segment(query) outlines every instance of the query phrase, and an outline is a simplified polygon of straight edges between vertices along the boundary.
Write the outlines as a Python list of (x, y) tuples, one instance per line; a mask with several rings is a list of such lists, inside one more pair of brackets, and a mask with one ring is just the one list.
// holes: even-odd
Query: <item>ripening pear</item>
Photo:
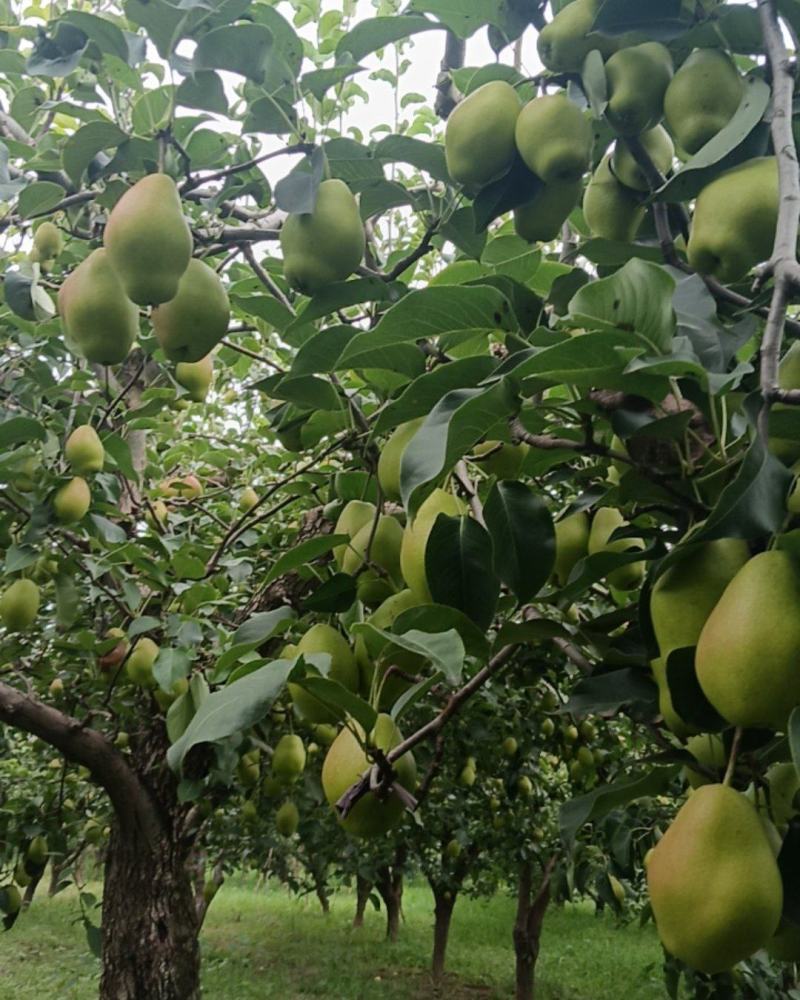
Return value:
[(727, 766), (727, 756), (722, 738), (716, 734), (703, 733), (689, 737), (686, 747), (698, 763), (716, 773), (716, 779), (710, 777), (689, 765), (685, 766), (684, 773), (689, 785), (694, 789), (720, 780)]
[[(330, 625), (319, 623), (308, 630), (297, 645), (293, 655), (321, 653), (328, 653), (332, 659), (327, 677), (338, 682), (353, 692), (358, 691), (359, 679), (358, 667), (349, 645), (342, 635)], [(311, 693), (304, 690), (297, 684), (289, 683), (288, 688), (295, 708), (301, 717), (309, 722), (315, 723), (336, 721), (339, 717)]]
[[(648, 192), (650, 188), (647, 178), (637, 163), (625, 140), (617, 140), (611, 160), (611, 168), (615, 176), (624, 186), (637, 191)], [(641, 134), (639, 138), (645, 150), (654, 164), (663, 176), (670, 172), (674, 157), (674, 144), (669, 134), (660, 124)]]
[(48, 843), (46, 837), (39, 835), (33, 838), (30, 843), (27, 850), (27, 857), (30, 862), (38, 867), (45, 865), (48, 857)]
[(616, 51), (619, 43), (616, 39), (604, 36), (592, 31), (593, 23), (601, 5), (600, 0), (573, 0), (567, 6), (563, 7), (539, 33), (537, 40), (538, 54), (546, 68), (557, 73), (572, 73), (579, 72), (588, 53), (598, 48), (605, 59)]
[(91, 425), (87, 424), (75, 428), (67, 439), (65, 446), (65, 457), (74, 474), (84, 476), (101, 471), (104, 463), (104, 449), (101, 441), (95, 429)]
[(695, 662), (698, 680), (706, 696), (722, 717), (734, 726), (761, 727), (784, 730), (790, 713), (800, 702), (800, 617), (796, 614), (800, 595), (800, 565), (787, 551), (769, 550), (750, 559), (728, 585), (703, 627), (697, 644)]
[(576, 183), (589, 168), (593, 138), (591, 125), (584, 112), (566, 96), (565, 92), (536, 98), (524, 106), (516, 122), (515, 139), (520, 156), (531, 171), (547, 184)]
[(516, 234), (529, 242), (550, 242), (559, 236), (564, 223), (578, 203), (582, 192), (582, 184), (580, 180), (570, 182), (543, 184), (538, 188), (533, 198), (514, 209), (514, 226)]
[[(344, 727), (328, 750), (322, 769), (322, 786), (328, 802), (332, 807), (371, 765), (358, 739), (387, 753), (402, 741), (402, 735), (390, 716), (382, 713), (378, 717), (374, 728), (366, 740), (364, 729), (354, 722), (350, 723), (359, 735), (357, 739), (350, 727)], [(384, 834), (401, 820), (404, 810), (401, 800), (393, 793), (381, 802), (373, 792), (369, 792), (359, 800), (341, 824), (346, 831), (357, 837), (372, 837)], [(413, 755), (408, 751), (394, 765), (397, 782), (411, 792), (416, 786), (416, 766)]]
[(30, 256), (32, 260), (42, 262), (50, 262), (59, 256), (63, 248), (63, 239), (61, 231), (53, 222), (46, 220), (39, 225), (33, 234), (33, 248)]
[(31, 580), (23, 578), (15, 581), (7, 587), (0, 598), (0, 621), (9, 632), (20, 632), (29, 628), (36, 618), (38, 613), (40, 602), (40, 594), (38, 586)]
[(61, 524), (72, 524), (81, 521), (88, 511), (91, 504), (91, 495), (89, 487), (85, 479), (79, 476), (75, 476), (68, 482), (59, 488), (53, 496), (53, 507), (56, 518)]
[(365, 235), (356, 200), (347, 185), (340, 179), (328, 179), (320, 184), (312, 213), (290, 214), (281, 228), (280, 239), (284, 263), (284, 276), (291, 287), (307, 295), (312, 295), (327, 285), (348, 278), (360, 264), (365, 250)]
[(159, 646), (151, 639), (145, 636), (138, 639), (134, 645), (125, 665), (126, 673), (131, 681), (138, 686), (150, 688), (155, 687), (156, 683), (153, 673), (153, 666), (160, 652)]
[(176, 365), (175, 378), (179, 385), (186, 389), (190, 399), (196, 402), (203, 402), (208, 394), (213, 378), (213, 361), (211, 355), (207, 356), (196, 362), (180, 362)]
[[(358, 634), (355, 644), (355, 654), (361, 677), (361, 689), (366, 697), (370, 695), (376, 672), (378, 670), (378, 681), (382, 679), (390, 665), (395, 665), (406, 673), (413, 675), (417, 674), (425, 661), (420, 655), (396, 646), (376, 635)], [(396, 619), (403, 613), (420, 604), (409, 589), (405, 589), (389, 597), (367, 618), (367, 622), (384, 631), (390, 631)], [(401, 695), (411, 686), (410, 682), (393, 672), (381, 687), (380, 708), (390, 708)]]
[(628, 243), (633, 242), (646, 214), (646, 210), (636, 193), (622, 184), (614, 175), (610, 167), (611, 154), (607, 153), (603, 158), (589, 181), (583, 199), (583, 211), (586, 222), (593, 236), (605, 239)]
[(362, 527), (353, 537), (344, 554), (342, 565), (343, 572), (353, 575), (357, 573), (364, 563), (367, 547), (372, 535), (372, 544), (370, 550), (370, 562), (386, 571), (390, 579), (396, 583), (402, 582), (400, 563), (400, 553), (403, 540), (403, 529), (397, 519), (388, 515), (380, 515), (374, 534), (372, 521)]
[(565, 585), (576, 563), (587, 556), (590, 531), (590, 523), (588, 514), (584, 511), (578, 511), (563, 518), (555, 523), (556, 553), (554, 568), (555, 581), (561, 586)]
[[(609, 537), (618, 529), (628, 524), (616, 508), (605, 507), (597, 510), (592, 521), (588, 545), (588, 554), (593, 555), (600, 552), (625, 552), (635, 549), (644, 549), (644, 542), (642, 538), (626, 537), (609, 542)], [(611, 571), (606, 578), (609, 585), (619, 590), (632, 590), (640, 585), (644, 575), (645, 562), (634, 562), (619, 567)]]
[(395, 429), (382, 447), (378, 462), (377, 473), (380, 486), (385, 498), (392, 501), (400, 501), (401, 497), (400, 488), (400, 469), (403, 452), (423, 422), (423, 417), (401, 424)]
[(749, 160), (723, 173), (704, 188), (697, 197), (687, 248), (688, 262), (700, 273), (713, 276), (723, 283), (732, 283), (745, 277), (752, 267), (771, 256), (777, 223), (779, 199), (777, 161), (775, 157), (761, 157)]
[(282, 781), (288, 783), (293, 781), (304, 772), (306, 760), (306, 751), (301, 737), (294, 734), (286, 734), (280, 738), (274, 750), (271, 765), (273, 775)]
[[(364, 527), (370, 525), (375, 518), (376, 510), (375, 505), (365, 501), (351, 500), (343, 508), (336, 522), (334, 529), (334, 535), (346, 535), (352, 540)], [(342, 544), (332, 549), (334, 560), (339, 569), (342, 569), (348, 549), (348, 544)]]
[[(778, 373), (778, 380), (779, 388), (786, 390), (800, 389), (800, 341), (793, 341), (780, 363)], [(800, 459), (800, 440), (794, 440), (790, 438), (780, 438), (774, 435), (770, 435), (768, 443), (769, 450), (778, 458), (787, 465), (791, 465)], [(788, 404), (776, 403), (772, 407), (771, 412), (780, 412), (795, 409)], [(789, 511), (793, 510), (790, 504)]]
[(169, 514), (169, 508), (163, 500), (157, 499), (150, 503), (145, 515), (145, 521), (151, 529), (156, 530), (165, 526), (167, 522)]
[(471, 189), (481, 188), (505, 173), (510, 167), (515, 155), (514, 128), (521, 110), (521, 101), (515, 89), (507, 81), (495, 80), (482, 85), (457, 104), (447, 119), (445, 135), (445, 153), (448, 172), (454, 181)]
[(473, 453), (480, 468), (488, 474), (493, 475), (500, 480), (514, 480), (519, 476), (521, 468), (529, 451), (529, 445), (525, 443), (513, 444), (497, 441), (486, 441), (473, 446)]
[(249, 511), (257, 504), (259, 499), (258, 494), (252, 486), (247, 486), (242, 491), (239, 497), (238, 504), (239, 511), (245, 512)]
[(203, 487), (199, 480), (196, 476), (191, 474), (181, 477), (176, 477), (163, 481), (159, 486), (159, 490), (163, 496), (169, 499), (177, 497), (188, 500), (196, 499), (203, 494)]
[(432, 599), (427, 580), (425, 564), (425, 554), (429, 535), (439, 514), (451, 516), (463, 516), (466, 512), (465, 505), (460, 499), (438, 487), (426, 499), (419, 508), (414, 519), (406, 525), (401, 550), (401, 566), (403, 578), (416, 599), (418, 603), (430, 603)]
[(738, 108), (744, 92), (743, 80), (729, 55), (719, 48), (696, 49), (675, 73), (664, 95), (664, 113), (667, 125), (678, 145), (689, 154), (695, 154), (728, 123)]
[(664, 95), (673, 76), (673, 61), (669, 50), (660, 42), (647, 42), (619, 50), (610, 56), (605, 65), (607, 81), (608, 97), (606, 116), (613, 128), (621, 135), (638, 135), (655, 127), (662, 120), (664, 105)]
[(754, 805), (739, 792), (720, 784), (711, 784), (695, 789), (655, 848), (647, 866), (649, 896), (659, 936), (667, 951), (698, 971), (711, 974), (725, 971), (767, 944), (779, 926), (783, 899), (782, 882), (773, 851)]
[[(183, 214), (179, 192), (172, 177), (158, 173), (145, 176), (124, 193), (110, 213), (105, 229), (103, 240), (111, 262), (119, 276), (128, 298), (139, 305), (158, 305), (174, 298), (179, 291), (179, 283), (190, 262), (193, 245), (191, 232)], [(203, 356), (211, 348), (205, 348), (198, 356)]]
[(63, 282), (58, 294), (58, 307), (66, 344), (72, 352), (91, 362), (106, 365), (115, 365), (125, 360), (139, 331), (139, 319), (137, 307), (128, 299), (118, 276), (111, 263), (106, 250), (99, 248), (91, 253)]
[(22, 903), (22, 897), (17, 886), (12, 883), (0, 886), (0, 911), (8, 915), (14, 915), (21, 909)]
[(292, 836), (296, 833), (299, 823), (299, 810), (293, 801), (286, 801), (277, 811), (275, 820), (277, 832), (282, 836), (287, 838)]
[(230, 318), (230, 305), (227, 292), (215, 270), (203, 261), (192, 258), (181, 277), (175, 296), (152, 310), (151, 320), (155, 334), (167, 358), (175, 362), (202, 363), (226, 334)]

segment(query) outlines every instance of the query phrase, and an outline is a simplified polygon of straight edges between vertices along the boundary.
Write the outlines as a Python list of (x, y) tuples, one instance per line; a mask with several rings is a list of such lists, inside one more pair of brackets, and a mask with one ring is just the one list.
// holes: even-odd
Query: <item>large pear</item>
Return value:
[(611, 155), (606, 153), (591, 178), (584, 195), (583, 210), (586, 222), (593, 236), (605, 239), (629, 243), (633, 242), (646, 214), (645, 207), (635, 192), (625, 187), (614, 175), (610, 165)]
[(401, 551), (401, 567), (403, 577), (418, 603), (430, 603), (432, 598), (428, 585), (425, 566), (425, 553), (430, 533), (439, 514), (451, 516), (459, 516), (466, 513), (466, 507), (460, 499), (442, 489), (436, 488), (419, 508), (415, 517), (405, 528)]
[(402, 424), (395, 429), (382, 447), (378, 462), (377, 473), (380, 486), (386, 499), (399, 502), (401, 498), (400, 487), (400, 467), (403, 454), (407, 446), (425, 419), (421, 417)]
[(190, 229), (182, 212), (180, 196), (174, 181), (165, 174), (150, 174), (141, 179), (123, 194), (112, 210), (105, 228), (103, 240), (111, 261), (129, 298), (140, 305), (156, 305), (169, 301), (177, 295), (179, 283), (190, 261), (193, 245)]
[(307, 295), (312, 295), (327, 285), (345, 279), (357, 269), (363, 257), (365, 246), (365, 235), (356, 200), (347, 185), (339, 179), (328, 179), (320, 184), (313, 212), (289, 215), (281, 228), (280, 239), (284, 262), (284, 276), (291, 287)]
[[(425, 661), (421, 656), (397, 646), (379, 636), (358, 634), (355, 645), (355, 655), (360, 670), (362, 691), (366, 697), (370, 696), (376, 669), (376, 661), (380, 659), (379, 679), (383, 678), (389, 665), (397, 665), (404, 673), (417, 674)], [(403, 613), (419, 603), (410, 590), (405, 589), (387, 598), (365, 621), (384, 631), (390, 631), (396, 619)], [(401, 694), (410, 688), (410, 681), (393, 672), (381, 687), (380, 708), (390, 708)]]
[(138, 309), (127, 297), (119, 278), (110, 261), (106, 250), (99, 248), (91, 253), (63, 282), (58, 294), (58, 307), (66, 343), (70, 350), (91, 362), (106, 365), (118, 364), (125, 360), (139, 331)]
[[(778, 375), (779, 388), (783, 390), (793, 390), (800, 389), (800, 341), (793, 341), (780, 363)], [(800, 439), (782, 438), (770, 434), (768, 445), (771, 452), (787, 465), (792, 465), (800, 459)], [(772, 406), (772, 412), (793, 412), (796, 408), (787, 404), (777, 403)]]
[(653, 851), (646, 869), (650, 900), (659, 936), (667, 951), (696, 970), (707, 973), (723, 972), (766, 945), (778, 928), (782, 907), (782, 883), (773, 851), (755, 807), (740, 793), (721, 784), (710, 784), (693, 792)]
[(739, 106), (744, 90), (744, 83), (731, 58), (721, 48), (696, 49), (675, 73), (664, 95), (664, 113), (668, 127), (680, 147), (690, 154), (696, 153), (730, 121)]
[(515, 139), (520, 156), (531, 171), (548, 184), (574, 183), (579, 180), (589, 167), (593, 137), (590, 123), (584, 112), (563, 93), (538, 97), (524, 106), (516, 122)]
[(26, 630), (33, 623), (37, 616), (40, 603), (40, 595), (39, 588), (31, 579), (23, 578), (15, 581), (8, 586), (0, 597), (0, 621), (9, 632), (18, 632)]
[(590, 523), (588, 515), (585, 511), (579, 511), (565, 517), (555, 523), (556, 551), (554, 574), (557, 583), (561, 586), (565, 585), (576, 563), (587, 556), (590, 531)]
[(359, 571), (364, 563), (367, 548), (372, 540), (370, 551), (370, 562), (383, 569), (394, 583), (403, 582), (400, 564), (400, 554), (403, 538), (403, 529), (397, 519), (388, 515), (380, 515), (374, 533), (372, 522), (366, 523), (353, 537), (349, 546), (345, 551), (342, 563), (343, 572), (353, 575)]
[(688, 262), (700, 273), (713, 276), (723, 283), (735, 282), (745, 277), (752, 267), (771, 256), (777, 223), (779, 200), (777, 160), (773, 157), (762, 157), (747, 161), (723, 173), (701, 191), (696, 201), (687, 250)]
[[(330, 669), (326, 676), (354, 692), (358, 690), (359, 682), (359, 672), (353, 653), (344, 637), (330, 625), (321, 623), (313, 626), (305, 634), (295, 648), (292, 655), (326, 653), (330, 655)], [(295, 708), (300, 716), (309, 722), (316, 723), (338, 721), (338, 716), (314, 695), (293, 683), (289, 683), (288, 688)]]
[(521, 107), (521, 101), (515, 89), (506, 81), (496, 80), (480, 86), (457, 105), (448, 118), (445, 133), (445, 154), (448, 171), (453, 180), (471, 189), (480, 188), (506, 172), (511, 165), (515, 154), (514, 129)]
[(514, 227), (517, 235), (530, 242), (549, 242), (559, 237), (563, 225), (579, 201), (582, 191), (582, 184), (580, 180), (570, 182), (543, 184), (538, 188), (533, 198), (514, 209)]
[(790, 713), (800, 701), (800, 565), (787, 551), (769, 550), (750, 559), (729, 584), (705, 623), (698, 641), (695, 660), (698, 681), (710, 702), (727, 721), (736, 726), (784, 729)]
[(673, 76), (673, 64), (670, 52), (663, 44), (656, 42), (648, 42), (625, 48), (613, 53), (605, 64), (608, 91), (607, 120), (620, 135), (638, 135), (654, 127), (662, 120), (665, 92)]
[(168, 301), (154, 309), (151, 317), (154, 330), (161, 346), (169, 360), (177, 362), (199, 362), (223, 339), (227, 331), (230, 317), (230, 305), (227, 293), (216, 271), (203, 261), (192, 258), (178, 283), (176, 294)]
[(180, 362), (176, 365), (175, 378), (179, 385), (186, 389), (190, 399), (197, 402), (204, 401), (209, 391), (213, 378), (213, 358), (209, 355), (196, 362)]
[[(650, 191), (650, 185), (644, 173), (638, 164), (625, 141), (616, 141), (611, 162), (611, 169), (618, 180), (625, 186), (634, 190), (645, 192)], [(671, 169), (675, 152), (673, 142), (667, 131), (660, 124), (652, 129), (641, 134), (639, 138), (646, 153), (662, 175), (668, 174)]]
[(607, 58), (617, 49), (619, 42), (615, 39), (592, 32), (593, 23), (601, 5), (599, 0), (573, 0), (568, 5), (563, 7), (539, 33), (537, 40), (538, 53), (545, 67), (557, 73), (575, 73), (581, 70), (586, 56), (592, 50), (599, 49), (603, 57)]
[[(621, 553), (644, 548), (644, 539), (633, 537), (626, 537), (609, 541), (612, 533), (628, 524), (618, 510), (608, 507), (598, 508), (593, 518), (588, 543), (588, 554), (592, 555), (602, 552)], [(619, 567), (611, 571), (606, 578), (609, 585), (619, 590), (632, 590), (640, 585), (644, 575), (645, 562), (633, 562)]]
[(83, 476), (101, 471), (104, 464), (104, 449), (101, 441), (95, 429), (89, 423), (75, 428), (67, 439), (65, 446), (65, 457), (74, 473)]

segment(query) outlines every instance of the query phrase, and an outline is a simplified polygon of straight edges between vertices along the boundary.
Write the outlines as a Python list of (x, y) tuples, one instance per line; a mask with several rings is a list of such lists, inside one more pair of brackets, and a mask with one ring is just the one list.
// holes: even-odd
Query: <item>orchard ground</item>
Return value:
[[(433, 901), (426, 885), (410, 884), (404, 894), (405, 923), (396, 945), (385, 942), (383, 914), (369, 907), (362, 930), (351, 929), (355, 898), (343, 889), (333, 897), (330, 915), (324, 916), (314, 898), (296, 899), (278, 887), (257, 891), (250, 879), (224, 885), (213, 902), (202, 934), (204, 995), (207, 1000), (298, 1000), (314, 997), (329, 1000), (418, 1000), (432, 996), (428, 970)], [(597, 917), (588, 903), (550, 909), (545, 925), (541, 955), (537, 970), (537, 1000), (645, 1000), (664, 997), (660, 948), (652, 925), (621, 924), (610, 914)], [(88, 951), (74, 896), (67, 892), (48, 900), (43, 891), (12, 933), (0, 936), (0, 1000), (94, 1000), (100, 966)], [(460, 899), (455, 910), (448, 960), (447, 1000), (499, 1000), (513, 993), (513, 952), (510, 939), (515, 903), (509, 895), (499, 894), (489, 900)]]

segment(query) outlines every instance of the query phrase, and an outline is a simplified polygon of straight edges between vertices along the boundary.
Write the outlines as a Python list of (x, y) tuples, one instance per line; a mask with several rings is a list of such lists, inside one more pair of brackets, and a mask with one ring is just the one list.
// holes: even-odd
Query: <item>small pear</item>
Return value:
[[(593, 555), (600, 552), (625, 552), (635, 549), (644, 549), (644, 542), (642, 538), (626, 537), (609, 541), (610, 536), (618, 529), (628, 524), (616, 508), (603, 507), (597, 510), (592, 521), (588, 545), (588, 554)], [(632, 590), (640, 585), (644, 575), (645, 562), (634, 562), (619, 567), (611, 571), (606, 577), (609, 585), (619, 590)]]
[(529, 452), (529, 447), (526, 443), (514, 444), (491, 440), (474, 445), (473, 454), (479, 467), (486, 473), (494, 476), (500, 480), (515, 480), (519, 475), (523, 464)]
[(466, 512), (466, 507), (460, 499), (438, 487), (426, 499), (419, 508), (413, 520), (406, 525), (401, 550), (401, 567), (403, 578), (419, 604), (430, 603), (432, 598), (428, 585), (425, 564), (425, 554), (429, 535), (439, 514), (451, 516), (463, 516)]
[(163, 481), (159, 486), (159, 490), (163, 496), (169, 499), (177, 497), (187, 500), (197, 499), (203, 492), (203, 487), (199, 480), (196, 476), (191, 474), (181, 477), (176, 477)]
[(563, 93), (536, 98), (524, 106), (516, 122), (515, 135), (516, 144), (521, 157), (530, 170), (547, 184), (568, 184), (577, 182), (589, 167), (593, 137), (590, 123), (583, 111)]
[[(332, 658), (328, 678), (338, 682), (351, 691), (357, 691), (359, 684), (359, 672), (352, 650), (340, 632), (329, 625), (320, 622), (308, 630), (297, 645), (292, 655), (326, 653)], [(302, 718), (311, 723), (333, 722), (338, 720), (338, 716), (315, 696), (294, 683), (289, 683), (288, 687), (295, 709)]]
[(159, 646), (151, 639), (145, 636), (138, 639), (134, 645), (125, 665), (126, 672), (130, 680), (137, 686), (148, 688), (152, 688), (157, 685), (153, 674), (153, 666), (160, 652)]
[(451, 113), (447, 121), (445, 136), (445, 153), (448, 172), (454, 181), (471, 189), (478, 189), (504, 174), (510, 167), (515, 155), (514, 129), (521, 107), (521, 101), (515, 89), (507, 81), (493, 80), (479, 87), (460, 102)]
[(286, 783), (292, 782), (302, 774), (305, 768), (306, 760), (306, 751), (301, 737), (293, 734), (286, 734), (280, 738), (274, 750), (271, 764), (273, 776)]
[(33, 251), (30, 259), (42, 262), (51, 262), (61, 254), (63, 247), (63, 238), (60, 229), (51, 221), (45, 220), (35, 230), (33, 238)]
[(209, 355), (196, 362), (180, 362), (176, 365), (175, 376), (177, 383), (187, 390), (190, 399), (196, 402), (203, 402), (208, 394), (213, 378), (213, 358)]
[[(178, 292), (180, 280), (190, 262), (193, 244), (191, 232), (183, 214), (179, 192), (172, 177), (158, 173), (145, 176), (124, 193), (110, 213), (103, 238), (111, 263), (118, 274), (128, 298), (139, 305), (158, 305), (174, 298)], [(209, 352), (207, 347), (199, 356)]]
[(173, 362), (200, 363), (209, 360), (207, 356), (226, 335), (230, 318), (230, 305), (227, 292), (215, 270), (203, 261), (192, 258), (180, 278), (176, 293), (171, 299), (153, 309), (151, 319), (155, 334), (167, 358)]
[[(611, 168), (615, 176), (624, 186), (637, 191), (647, 192), (651, 189), (648, 181), (624, 140), (618, 140), (615, 144), (611, 162)], [(669, 134), (660, 124), (652, 129), (641, 134), (639, 138), (645, 150), (654, 164), (663, 176), (670, 172), (674, 157), (674, 145)]]
[(242, 491), (239, 497), (238, 505), (239, 511), (246, 512), (250, 510), (258, 503), (259, 497), (255, 489), (251, 486), (247, 486)]
[(588, 514), (584, 511), (578, 511), (563, 518), (555, 523), (556, 551), (554, 570), (555, 580), (559, 586), (564, 586), (577, 562), (587, 556), (590, 531), (590, 522)]
[(299, 810), (293, 801), (287, 801), (278, 809), (275, 820), (277, 832), (282, 836), (287, 838), (293, 836), (297, 831), (299, 824)]
[(378, 480), (385, 498), (392, 501), (400, 501), (401, 497), (400, 488), (400, 468), (403, 452), (422, 424), (425, 418), (420, 418), (399, 425), (391, 434), (381, 449), (377, 470)]
[(730, 56), (721, 49), (715, 48), (696, 49), (678, 69), (668, 86), (664, 96), (664, 113), (668, 127), (680, 147), (690, 154), (696, 153), (728, 123), (737, 110), (744, 91), (744, 83)]
[(583, 202), (583, 211), (586, 222), (593, 236), (610, 240), (629, 243), (633, 242), (646, 214), (646, 209), (633, 191), (625, 187), (614, 175), (610, 167), (611, 154), (606, 154), (595, 171), (585, 191)]
[(62, 524), (72, 524), (81, 521), (88, 511), (91, 504), (91, 495), (89, 487), (85, 479), (79, 476), (75, 476), (68, 482), (59, 488), (53, 496), (53, 507), (57, 520)]
[(74, 429), (67, 440), (65, 446), (65, 457), (75, 475), (84, 476), (98, 472), (103, 468), (105, 452), (101, 441), (97, 433), (91, 425), (85, 424)]
[(684, 773), (690, 786), (695, 789), (703, 785), (710, 784), (720, 780), (724, 774), (727, 763), (727, 756), (723, 740), (716, 734), (708, 734), (704, 733), (692, 736), (688, 739), (686, 748), (699, 764), (703, 765), (716, 774), (715, 778), (710, 777), (689, 765), (684, 768)]
[(585, 58), (591, 50), (599, 49), (603, 57), (607, 58), (617, 49), (619, 41), (592, 31), (595, 18), (600, 8), (600, 0), (574, 0), (562, 8), (539, 33), (537, 39), (538, 54), (546, 68), (556, 73), (580, 73)]
[[(334, 529), (334, 535), (346, 535), (351, 539), (355, 537), (362, 528), (371, 524), (376, 514), (376, 509), (374, 504), (365, 501), (351, 500), (343, 508), (336, 522)], [(333, 556), (337, 566), (342, 569), (348, 549), (346, 543), (333, 548)]]
[(0, 598), (0, 621), (9, 632), (20, 632), (29, 628), (36, 619), (40, 603), (40, 596), (39, 587), (32, 581), (26, 578), (22, 578), (15, 581), (7, 587)]
[(653, 128), (660, 122), (663, 115), (664, 95), (673, 76), (672, 56), (667, 48), (659, 42), (648, 42), (624, 48), (611, 55), (606, 63), (606, 72), (608, 93), (607, 120), (620, 135), (638, 135)]
[[(367, 698), (371, 695), (376, 669), (379, 673), (378, 681), (382, 680), (389, 666), (394, 664), (407, 674), (416, 675), (425, 663), (422, 656), (401, 648), (378, 636), (359, 634), (355, 643), (355, 654), (361, 677), (361, 690)], [(367, 622), (384, 631), (391, 631), (394, 622), (402, 613), (420, 604), (409, 589), (404, 589), (390, 596), (367, 618)], [(380, 707), (388, 710), (412, 683), (394, 672), (381, 686)]]
[(582, 184), (580, 179), (572, 182), (545, 184), (538, 188), (533, 198), (514, 209), (514, 226), (516, 234), (529, 242), (549, 242), (559, 237), (563, 225), (579, 201), (582, 191)]

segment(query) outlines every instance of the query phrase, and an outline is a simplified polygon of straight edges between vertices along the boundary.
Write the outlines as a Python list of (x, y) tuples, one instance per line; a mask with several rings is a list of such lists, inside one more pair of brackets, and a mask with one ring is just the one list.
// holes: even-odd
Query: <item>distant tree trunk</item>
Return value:
[(23, 896), (22, 905), (23, 910), (27, 909), (30, 905), (34, 898), (36, 891), (44, 873), (44, 867), (38, 874), (32, 877), (26, 888)]
[(550, 881), (556, 858), (553, 855), (545, 867), (539, 887), (534, 896), (532, 864), (528, 861), (521, 862), (519, 873), (516, 917), (513, 933), (513, 939), (516, 957), (516, 985), (515, 994), (516, 1000), (533, 1000), (535, 988), (535, 968), (539, 953), (541, 933), (545, 915), (550, 899)]
[(353, 921), (353, 928), (363, 928), (365, 911), (372, 889), (372, 883), (361, 875), (357, 875), (356, 880), (356, 910)]
[(315, 893), (320, 904), (323, 914), (327, 916), (330, 912), (330, 904), (326, 879), (324, 873), (319, 876), (316, 872), (314, 876), (315, 888)]
[(387, 940), (394, 941), (398, 940), (402, 910), (402, 900), (404, 880), (404, 867), (406, 855), (405, 848), (399, 847), (396, 855), (393, 864), (384, 866), (378, 870), (378, 874), (375, 885), (383, 901), (386, 910), (387, 928)]
[(435, 916), (434, 929), (434, 937), (432, 961), (432, 975), (434, 987), (437, 991), (441, 988), (445, 970), (446, 955), (452, 916), (457, 898), (457, 892), (450, 888), (445, 888), (442, 884), (429, 879), (434, 898), (434, 912)]

